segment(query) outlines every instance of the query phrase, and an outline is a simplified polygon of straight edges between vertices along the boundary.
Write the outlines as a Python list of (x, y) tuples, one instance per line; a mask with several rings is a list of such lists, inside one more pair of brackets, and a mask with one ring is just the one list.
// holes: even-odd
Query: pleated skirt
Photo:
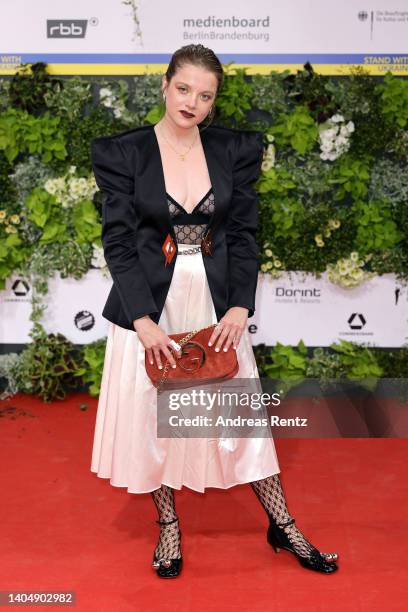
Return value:
[[(273, 436), (258, 438), (253, 437), (227, 438), (162, 438), (157, 436), (157, 391), (146, 374), (145, 365), (145, 348), (136, 333), (109, 322), (103, 372), (95, 422), (91, 464), (91, 471), (101, 478), (109, 479), (111, 486), (125, 487), (129, 493), (147, 493), (159, 488), (162, 483), (178, 490), (185, 486), (203, 494), (208, 487), (226, 488), (264, 478), (280, 472)], [(198, 329), (217, 322), (201, 252), (177, 256), (171, 283), (159, 322), (160, 327), (169, 334)], [(239, 371), (236, 376), (242, 378), (260, 378), (248, 330), (245, 328), (237, 348)], [(177, 244), (180, 251), (191, 248), (188, 244)]]

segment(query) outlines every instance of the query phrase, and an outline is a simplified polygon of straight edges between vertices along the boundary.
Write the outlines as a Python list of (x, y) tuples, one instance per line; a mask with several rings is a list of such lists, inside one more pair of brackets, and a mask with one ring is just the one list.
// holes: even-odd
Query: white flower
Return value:
[(91, 263), (96, 268), (103, 268), (107, 266), (106, 259), (105, 261), (103, 247), (98, 246), (96, 243), (92, 243), (93, 251), (93, 255)]
[(336, 140), (335, 143), (336, 147), (340, 148), (341, 146), (350, 144), (349, 143), (349, 141), (343, 135), (339, 135)]
[(351, 271), (351, 267), (349, 262), (348, 261), (343, 259), (344, 260), (340, 260), (337, 265), (338, 272), (339, 272), (341, 276), (346, 275)]
[(47, 192), (53, 195), (57, 195), (62, 193), (65, 189), (65, 179), (61, 177), (57, 177), (59, 178), (49, 179), (45, 182), (44, 187)]
[(350, 276), (355, 280), (361, 280), (364, 276), (364, 272), (360, 268), (356, 268), (358, 269), (355, 269), (350, 272)]
[(269, 144), (266, 150), (266, 157), (272, 161), (274, 164), (275, 160), (276, 150), (274, 145), (273, 144)]
[(112, 95), (112, 91), (110, 88), (106, 87), (99, 89), (99, 93), (101, 98), (104, 97), (110, 96)]
[(261, 170), (266, 171), (274, 167), (275, 163), (275, 148), (273, 144), (268, 145), (268, 146), (264, 155), (263, 161), (261, 165)]
[(343, 258), (337, 261), (336, 265), (330, 264), (327, 267), (327, 272), (329, 280), (346, 288), (352, 288), (356, 287), (374, 276), (374, 273), (362, 270), (359, 266), (364, 263), (363, 261), (358, 259), (358, 253), (354, 250), (348, 258)]
[(103, 88), (101, 88), (99, 92), (101, 102), (105, 107), (110, 108), (112, 107), (116, 99), (116, 97), (111, 89), (107, 87)]
[(54, 180), (50, 179), (46, 181), (46, 182), (44, 185), (45, 190), (49, 193), (53, 195), (55, 194), (57, 190)]
[(319, 134), (320, 148), (321, 152), (320, 157), (323, 160), (328, 160), (333, 161), (350, 148), (350, 143), (348, 137), (350, 133), (354, 130), (354, 124), (350, 121), (345, 125), (339, 125), (345, 118), (340, 114), (336, 114), (330, 118), (324, 123), (319, 126)]
[(44, 189), (49, 193), (55, 197), (56, 201), (64, 206), (64, 199), (66, 187), (65, 177), (60, 177), (56, 178), (47, 180), (44, 185)]
[(327, 128), (321, 132), (323, 139), (328, 140), (335, 137), (336, 136), (338, 131), (337, 128)]
[(112, 90), (108, 88), (101, 88), (100, 93), (99, 91), (100, 96), (100, 100), (104, 103), (109, 102), (109, 104), (114, 101), (116, 97)]
[(329, 141), (324, 141), (324, 139), (321, 145), (321, 148), (322, 152), (330, 152), (332, 148), (332, 143)]
[(69, 208), (77, 202), (86, 199), (92, 200), (95, 193), (98, 189), (94, 175), (92, 174), (88, 177), (74, 177), (75, 166), (71, 166), (65, 176), (47, 180), (44, 184), (44, 189), (49, 193), (54, 196), (57, 202), (61, 204), (62, 208)]
[(349, 121), (346, 125), (345, 127), (347, 128), (349, 132), (353, 132), (355, 130), (355, 126), (353, 122), (351, 121)]
[(328, 154), (322, 153), (320, 156), (321, 159), (326, 160), (335, 161), (333, 160), (337, 159), (337, 155), (333, 154), (335, 153), (330, 153)]

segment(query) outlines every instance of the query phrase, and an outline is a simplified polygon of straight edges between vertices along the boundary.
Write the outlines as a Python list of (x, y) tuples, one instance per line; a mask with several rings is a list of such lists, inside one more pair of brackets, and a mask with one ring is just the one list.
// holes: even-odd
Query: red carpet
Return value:
[[(267, 517), (248, 484), (225, 490), (209, 489), (204, 495), (185, 488), (176, 492), (176, 504), (183, 534), (182, 542), (185, 564), (181, 576), (173, 580), (160, 580), (150, 566), (154, 546), (157, 542), (156, 512), (149, 494), (131, 495), (123, 488), (116, 488), (89, 471), (97, 401), (84, 394), (71, 394), (68, 400), (48, 405), (26, 396), (18, 395), (1, 403), (1, 568), (0, 591), (76, 591), (77, 611), (194, 610), (352, 611), (406, 610), (408, 605), (407, 556), (408, 483), (407, 439), (275, 439), (288, 506), (298, 525), (311, 542), (324, 551), (336, 550), (339, 554), (339, 571), (332, 575), (324, 575), (302, 568), (294, 556), (283, 550), (277, 555), (266, 541)], [(47, 606), (60, 611), (60, 606)]]

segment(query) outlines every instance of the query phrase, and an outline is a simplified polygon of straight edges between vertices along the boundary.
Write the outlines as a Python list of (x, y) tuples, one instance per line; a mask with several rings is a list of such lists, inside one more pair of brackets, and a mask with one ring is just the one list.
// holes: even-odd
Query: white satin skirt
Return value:
[[(92, 452), (91, 469), (98, 477), (109, 479), (112, 486), (125, 487), (129, 493), (148, 493), (164, 484), (179, 490), (184, 486), (203, 494), (208, 487), (226, 488), (264, 478), (280, 472), (273, 437), (207, 438), (157, 438), (157, 391), (146, 374), (145, 365), (145, 350), (136, 333), (109, 322), (102, 379), (96, 417)], [(197, 329), (217, 322), (201, 252), (177, 256), (172, 279), (159, 324), (168, 334)], [(259, 378), (257, 367), (248, 330), (245, 328), (237, 348), (239, 371), (236, 377)], [(179, 251), (192, 247), (186, 244), (178, 244)]]

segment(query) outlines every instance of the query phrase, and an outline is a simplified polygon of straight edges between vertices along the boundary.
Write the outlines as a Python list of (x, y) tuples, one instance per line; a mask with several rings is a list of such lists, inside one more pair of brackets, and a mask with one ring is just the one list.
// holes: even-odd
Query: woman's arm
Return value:
[(253, 316), (255, 309), (255, 297), (258, 277), (259, 249), (255, 237), (258, 224), (258, 196), (254, 188), (254, 184), (260, 175), (263, 158), (263, 134), (258, 131), (243, 130), (237, 133), (237, 138), (235, 158), (233, 169), (233, 189), (232, 198), (226, 224), (226, 240), (228, 248), (229, 281), (228, 290), (228, 307), (240, 306), (248, 309), (248, 317)]
[(259, 248), (255, 238), (258, 222), (258, 196), (253, 186), (260, 174), (263, 157), (263, 136), (261, 132), (239, 131), (237, 135), (236, 149), (233, 170), (233, 190), (231, 202), (226, 224), (226, 238), (228, 253), (228, 309), (213, 332), (209, 342), (210, 347), (215, 344), (214, 348), (217, 352), (222, 348), (227, 351), (231, 346), (237, 348), (249, 317), (253, 316), (255, 309), (255, 298), (258, 276)]
[(105, 258), (115, 286), (118, 292), (122, 306), (130, 324), (136, 319), (158, 311), (155, 301), (138, 257), (135, 235), (137, 230), (136, 212), (134, 206), (134, 181), (128, 160), (117, 137), (112, 136), (94, 138), (91, 142), (91, 159), (96, 182), (103, 195), (102, 202), (102, 241)]

